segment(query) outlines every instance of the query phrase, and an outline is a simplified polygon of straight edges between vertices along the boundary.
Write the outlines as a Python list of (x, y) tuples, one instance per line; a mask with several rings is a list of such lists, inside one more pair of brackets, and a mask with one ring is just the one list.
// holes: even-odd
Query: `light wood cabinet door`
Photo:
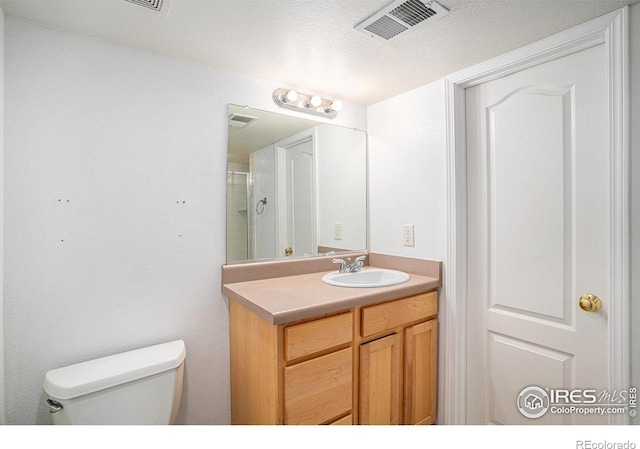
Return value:
[(330, 423), (330, 425), (353, 425), (353, 416), (350, 414), (346, 416), (341, 418), (340, 418), (335, 421)]
[(402, 360), (402, 334), (394, 334), (360, 345), (360, 394), (359, 423), (376, 425), (393, 424), (400, 424), (402, 411)]
[(405, 424), (434, 424), (436, 416), (436, 401), (437, 351), (437, 321), (434, 319), (429, 321), (409, 327), (405, 331), (404, 364), (404, 399), (405, 413), (404, 418)]

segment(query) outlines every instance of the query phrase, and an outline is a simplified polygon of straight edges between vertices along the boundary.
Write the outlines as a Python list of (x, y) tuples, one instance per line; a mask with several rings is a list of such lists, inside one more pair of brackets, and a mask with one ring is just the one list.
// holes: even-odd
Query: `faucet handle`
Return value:
[(360, 270), (364, 265), (364, 261), (366, 257), (366, 255), (362, 255), (362, 256), (357, 257), (352, 265), (352, 271), (360, 271)]
[(340, 265), (340, 267), (339, 272), (342, 273), (346, 271), (347, 264), (346, 263), (343, 259), (335, 258), (336, 259), (332, 259), (332, 263), (339, 263)]

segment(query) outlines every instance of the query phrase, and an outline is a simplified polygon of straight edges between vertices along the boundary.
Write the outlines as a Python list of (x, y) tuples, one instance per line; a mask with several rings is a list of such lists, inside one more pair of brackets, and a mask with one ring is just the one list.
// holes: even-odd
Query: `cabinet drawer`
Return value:
[(343, 344), (350, 343), (353, 338), (353, 324), (352, 312), (342, 314), (305, 323), (285, 328), (284, 332), (285, 352), (285, 357), (287, 361), (332, 348)]
[(367, 336), (415, 321), (437, 315), (437, 291), (427, 293), (368, 307), (362, 309), (362, 336)]
[(326, 423), (352, 409), (352, 348), (348, 348), (316, 358), (285, 368), (284, 415), (285, 424), (301, 424), (305, 425)]

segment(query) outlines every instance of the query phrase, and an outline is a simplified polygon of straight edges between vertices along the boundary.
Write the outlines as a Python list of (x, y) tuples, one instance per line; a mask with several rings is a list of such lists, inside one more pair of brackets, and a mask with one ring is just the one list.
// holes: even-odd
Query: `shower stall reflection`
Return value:
[(229, 262), (252, 259), (253, 255), (250, 252), (250, 225), (249, 209), (248, 205), (250, 200), (250, 180), (248, 168), (245, 164), (229, 164), (229, 171), (227, 171), (227, 261)]

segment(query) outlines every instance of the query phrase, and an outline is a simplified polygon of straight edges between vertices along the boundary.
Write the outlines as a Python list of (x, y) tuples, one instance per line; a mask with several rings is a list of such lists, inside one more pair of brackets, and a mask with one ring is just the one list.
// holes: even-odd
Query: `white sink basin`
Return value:
[(321, 281), (334, 286), (347, 287), (382, 287), (400, 284), (410, 280), (410, 275), (401, 271), (377, 268), (365, 268), (360, 271), (351, 273), (339, 273), (338, 271), (325, 274)]

